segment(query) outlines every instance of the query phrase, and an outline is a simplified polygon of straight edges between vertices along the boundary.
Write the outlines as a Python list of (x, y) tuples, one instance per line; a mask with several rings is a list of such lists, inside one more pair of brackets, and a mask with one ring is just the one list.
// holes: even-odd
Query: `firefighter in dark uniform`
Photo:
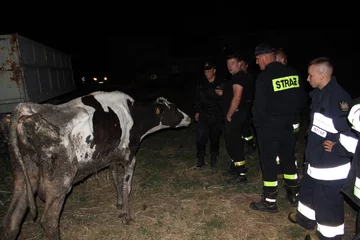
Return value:
[[(282, 48), (278, 48), (280, 49), (277, 49), (275, 53), (276, 53), (276, 61), (280, 62), (285, 65), (287, 65), (287, 55), (283, 49)], [(297, 115), (294, 121), (293, 126), (295, 137), (295, 139), (297, 139), (299, 134), (300, 127), (300, 123), (301, 117), (300, 119), (300, 115), (301, 114)]]
[(289, 66), (281, 64), (275, 60), (275, 49), (267, 44), (260, 44), (255, 50), (256, 62), (262, 71), (258, 76), (256, 80), (254, 105), (253, 108), (253, 120), (257, 137), (263, 181), (263, 198), (258, 202), (251, 202), (250, 208), (260, 211), (274, 212), (278, 211), (276, 202), (277, 198), (278, 188), (276, 157), (278, 153), (281, 160), (281, 165), (284, 175), (285, 186), (289, 202), (294, 205), (298, 202), (299, 183), (294, 153), (295, 143), (292, 125), (295, 117), (304, 106), (306, 93), (298, 72)]
[(254, 133), (252, 122), (252, 115), (251, 111), (253, 103), (255, 84), (255, 82), (252, 76), (248, 71), (248, 64), (246, 60), (242, 58), (242, 65), (241, 70), (250, 75), (251, 79), (251, 82), (249, 91), (251, 91), (251, 97), (246, 101), (245, 105), (245, 110), (246, 116), (242, 130), (243, 130), (242, 134), (243, 140), (244, 138), (246, 145), (247, 143), (247, 153), (251, 154), (252, 153), (256, 150), (256, 146), (255, 142)]
[(224, 81), (216, 75), (216, 65), (210, 62), (206, 62), (204, 66), (204, 73), (205, 77), (201, 78), (197, 88), (196, 98), (194, 106), (195, 112), (195, 119), (197, 122), (196, 141), (197, 151), (196, 155), (198, 159), (196, 167), (202, 167), (205, 165), (206, 147), (207, 142), (210, 138), (210, 161), (211, 167), (215, 167), (216, 162), (219, 154), (220, 139), (222, 131), (223, 117), (220, 102), (221, 97), (216, 94), (215, 88), (223, 85)]
[(307, 234), (305, 238), (307, 240), (322, 239), (341, 239), (344, 233), (344, 200), (341, 190), (350, 170), (352, 154), (338, 142), (346, 140), (351, 143), (354, 135), (347, 121), (351, 99), (350, 95), (338, 84), (336, 78), (332, 75), (333, 71), (333, 67), (328, 58), (317, 58), (310, 62), (308, 70), (308, 82), (314, 90), (310, 94), (312, 99), (310, 117), (310, 123), (308, 131), (308, 140), (305, 152), (306, 160), (306, 173), (302, 179), (298, 205), (296, 213), (290, 213), (288, 217), (290, 221), (297, 223), (306, 229), (316, 229), (315, 234)]
[(234, 171), (236, 173), (233, 177), (226, 182), (228, 183), (247, 183), (246, 168), (246, 164), (244, 150), (244, 140), (242, 137), (242, 129), (246, 116), (246, 101), (252, 98), (251, 91), (251, 85), (252, 77), (247, 73), (241, 71), (242, 59), (238, 54), (232, 54), (226, 57), (227, 66), (228, 70), (231, 75), (231, 79), (224, 85), (223, 89), (217, 89), (216, 91), (219, 96), (223, 96), (221, 100), (223, 112), (225, 116), (224, 123), (224, 134), (226, 147), (231, 159), (230, 160), (230, 172)]
[(360, 180), (360, 146), (358, 143), (358, 139), (360, 135), (360, 97), (353, 100), (351, 109), (347, 118), (350, 123), (352, 127), (356, 132), (357, 136), (356, 138), (352, 137), (348, 138), (349, 137), (342, 138), (340, 137), (339, 141), (349, 152), (354, 153), (354, 158), (353, 156), (351, 168), (345, 183), (341, 191), (349, 197), (358, 207), (357, 211), (356, 231), (356, 235), (351, 240), (360, 240)]
[[(280, 62), (285, 65), (287, 65), (287, 55), (284, 50), (285, 49), (280, 48), (275, 51), (276, 57), (276, 61)], [(299, 136), (300, 124), (301, 118), (300, 114), (301, 114), (300, 112), (298, 115), (297, 114), (293, 123), (293, 129), (295, 140), (296, 142)], [(276, 159), (276, 161), (279, 169), (278, 180), (283, 179), (282, 168), (281, 170), (280, 159), (278, 155)], [(297, 160), (295, 159), (296, 167), (297, 165)]]

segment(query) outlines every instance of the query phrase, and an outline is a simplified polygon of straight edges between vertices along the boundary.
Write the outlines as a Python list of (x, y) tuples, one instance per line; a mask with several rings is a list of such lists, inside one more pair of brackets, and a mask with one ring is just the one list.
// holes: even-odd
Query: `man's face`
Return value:
[(265, 59), (265, 54), (261, 54), (261, 55), (256, 56), (256, 64), (259, 65), (260, 69), (263, 70), (264, 70), (266, 66)]
[(245, 72), (247, 72), (248, 65), (245, 61), (241, 61), (241, 70)]
[(240, 71), (242, 67), (242, 62), (237, 61), (237, 59), (236, 58), (232, 58), (227, 60), (227, 66), (229, 73), (233, 75)]
[(321, 85), (323, 77), (324, 79), (324, 74), (320, 73), (317, 71), (317, 67), (314, 65), (310, 65), (308, 69), (308, 76), (307, 80), (313, 89), (314, 88), (319, 88)]
[(211, 68), (213, 69), (205, 70), (204, 69), (204, 74), (207, 79), (210, 79), (215, 76), (216, 70), (215, 68)]

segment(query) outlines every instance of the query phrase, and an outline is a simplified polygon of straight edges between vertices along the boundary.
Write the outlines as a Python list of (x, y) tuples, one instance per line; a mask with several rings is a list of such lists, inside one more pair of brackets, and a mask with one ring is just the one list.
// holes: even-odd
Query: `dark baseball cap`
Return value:
[(271, 53), (276, 51), (277, 50), (270, 45), (266, 43), (262, 43), (258, 45), (255, 49), (255, 56), (261, 55), (262, 54)]
[(204, 70), (209, 70), (214, 68), (215, 69), (216, 69), (216, 65), (212, 62), (209, 61), (205, 62), (205, 63), (203, 67)]

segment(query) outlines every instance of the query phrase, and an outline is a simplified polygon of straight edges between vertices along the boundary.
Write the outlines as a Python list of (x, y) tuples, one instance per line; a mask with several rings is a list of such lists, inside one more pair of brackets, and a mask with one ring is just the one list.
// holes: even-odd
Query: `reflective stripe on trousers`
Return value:
[(307, 172), (312, 178), (320, 180), (327, 180), (325, 181), (337, 180), (346, 179), (348, 175), (349, 171), (351, 167), (351, 163), (350, 162), (336, 167), (328, 168), (316, 168), (311, 166), (311, 164), (308, 164), (308, 167)]

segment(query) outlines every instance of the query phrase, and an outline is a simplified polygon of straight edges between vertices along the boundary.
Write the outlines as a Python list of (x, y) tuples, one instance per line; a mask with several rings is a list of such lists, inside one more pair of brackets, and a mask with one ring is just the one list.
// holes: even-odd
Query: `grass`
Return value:
[[(249, 184), (241, 185), (229, 185), (225, 183), (227, 177), (224, 173), (228, 167), (228, 158), (223, 139), (221, 143), (221, 149), (218, 166), (214, 170), (208, 166), (199, 170), (194, 167), (196, 162), (195, 151), (195, 123), (188, 128), (173, 130), (164, 130), (153, 134), (144, 139), (137, 155), (137, 163), (133, 180), (131, 198), (131, 210), (135, 221), (130, 225), (124, 225), (118, 215), (115, 204), (116, 196), (110, 171), (104, 170), (89, 178), (83, 183), (75, 187), (67, 199), (60, 221), (61, 239), (110, 239), (194, 239), (198, 240), (207, 239), (281, 239), (303, 239), (307, 231), (291, 223), (287, 219), (288, 212), (296, 210), (285, 200), (285, 192), (280, 182), (278, 201), (279, 212), (274, 214), (253, 211), (249, 207), (250, 202), (259, 199), (262, 187), (261, 174), (257, 153), (247, 156)], [(6, 155), (2, 155), (0, 163), (0, 219), (4, 215), (11, 196), (12, 178), (8, 159)], [(26, 218), (19, 239), (44, 239), (44, 234), (39, 224), (39, 219), (35, 223)], [(351, 239), (355, 228), (355, 211), (345, 202), (346, 210), (346, 236), (342, 239)], [(301, 161), (304, 148), (304, 141), (298, 141), (296, 158)], [(39, 213), (42, 212), (44, 204), (38, 200)]]

